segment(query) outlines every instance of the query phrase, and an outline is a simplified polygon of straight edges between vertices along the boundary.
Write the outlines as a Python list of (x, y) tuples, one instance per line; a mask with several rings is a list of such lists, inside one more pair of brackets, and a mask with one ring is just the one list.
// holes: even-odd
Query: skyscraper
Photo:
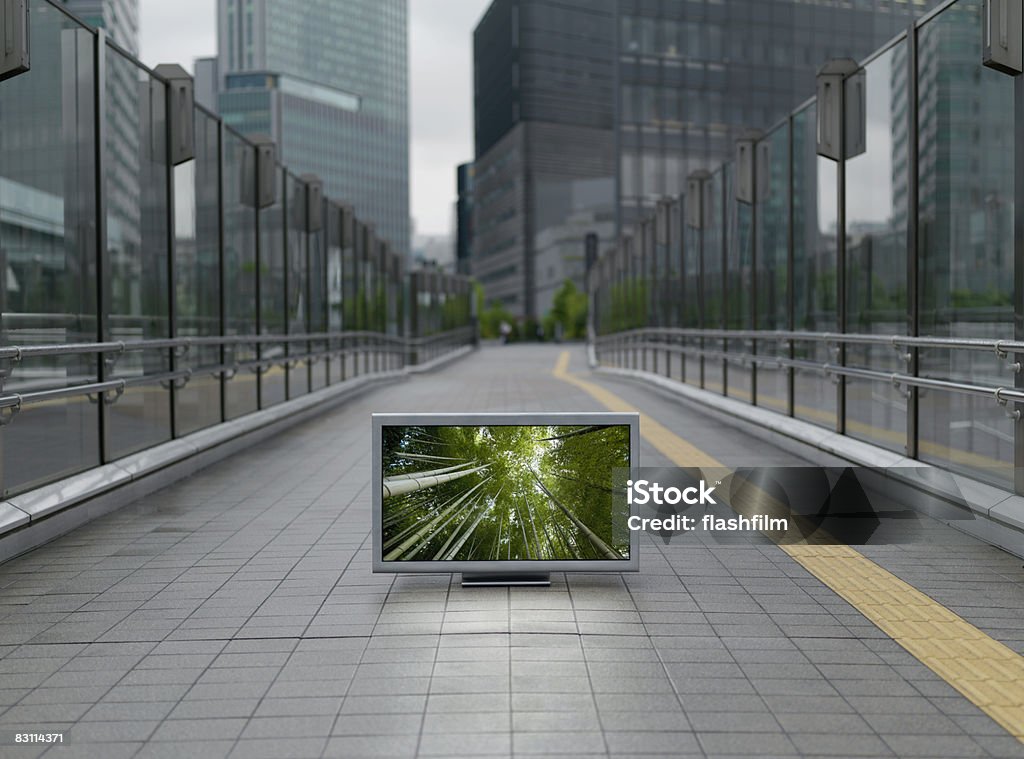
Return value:
[(92, 26), (104, 29), (110, 39), (136, 57), (139, 53), (139, 33), (138, 0), (63, 0), (65, 6), (83, 21)]
[(733, 155), (735, 139), (743, 130), (765, 128), (813, 94), (815, 71), (829, 58), (865, 56), (906, 27), (935, 0), (729, 0), (593, 0), (494, 0), (474, 33), (475, 69), (475, 231), (471, 271), (483, 283), (488, 301), (500, 301), (520, 317), (541, 318), (553, 289), (566, 277), (583, 284), (583, 238), (588, 228), (606, 240), (624, 232), (638, 219), (651, 213), (658, 199), (679, 194), (689, 172), (719, 164)]
[(218, 110), (227, 124), (247, 135), (269, 134), (278, 146), (278, 159), (296, 173), (314, 173), (322, 177), (325, 194), (354, 206), (357, 215), (375, 223), (377, 234), (403, 254), (409, 252), (407, 13), (405, 0), (218, 0), (218, 59), (216, 65), (204, 62), (197, 90), (201, 95), (207, 85), (203, 78), (216, 77)]
[[(539, 320), (551, 303), (538, 303), (538, 276), (555, 278), (562, 272), (562, 264), (536, 271), (542, 244), (564, 250), (564, 234), (541, 234), (546, 230), (564, 225), (571, 215), (575, 225), (587, 228), (587, 217), (596, 222), (602, 215), (610, 219), (614, 212), (615, 0), (494, 0), (474, 32), (476, 157), (474, 163), (474, 226), (472, 274), (483, 284), (488, 301), (499, 302), (517, 316)], [(582, 282), (582, 241), (579, 247), (578, 280)]]

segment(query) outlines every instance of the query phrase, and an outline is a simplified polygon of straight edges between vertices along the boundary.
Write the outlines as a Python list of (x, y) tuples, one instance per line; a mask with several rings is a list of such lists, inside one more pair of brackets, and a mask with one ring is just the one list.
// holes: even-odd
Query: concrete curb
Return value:
[[(694, 405), (701, 411), (748, 430), (755, 436), (823, 465), (846, 463), (870, 468), (884, 476), (886, 489), (898, 497), (898, 488), (910, 488), (918, 497), (908, 498), (919, 510), (953, 527), (1024, 558), (1024, 498), (1009, 491), (846, 436), (812, 424), (644, 371), (597, 366), (592, 368), (597, 374), (642, 382)], [(950, 506), (962, 509), (965, 503), (972, 513), (963, 519), (947, 519)]]

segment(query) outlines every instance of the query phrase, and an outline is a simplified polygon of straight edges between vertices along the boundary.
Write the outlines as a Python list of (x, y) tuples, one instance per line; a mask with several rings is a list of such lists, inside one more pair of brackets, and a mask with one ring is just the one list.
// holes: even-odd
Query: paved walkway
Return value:
[[(463, 589), (446, 575), (396, 577), (369, 573), (369, 413), (376, 411), (603, 410), (590, 396), (552, 374), (560, 348), (507, 346), (488, 348), (443, 370), (378, 390), (0, 567), (0, 756), (40, 756), (46, 748), (13, 746), (15, 731), (64, 732), (64, 745), (47, 756), (344, 757), (381, 756), (823, 756), (1022, 757), (1024, 746), (777, 547), (760, 538), (713, 546), (696, 540), (644, 541), (639, 575), (555, 577), (551, 589)], [(1024, 651), (1022, 561), (921, 517), (915, 523), (920, 543), (864, 549), (865, 554), (1018, 652)], [(615, 393), (717, 459), (732, 465), (799, 463), (794, 458), (638, 385), (591, 376), (587, 379)], [(643, 445), (644, 466), (671, 465), (653, 447)], [(569, 371), (586, 376), (583, 351), (573, 348)]]

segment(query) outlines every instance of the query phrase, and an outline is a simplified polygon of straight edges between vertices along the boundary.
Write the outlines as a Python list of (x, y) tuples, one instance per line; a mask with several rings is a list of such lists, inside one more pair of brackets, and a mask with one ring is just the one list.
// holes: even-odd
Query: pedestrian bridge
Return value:
[[(898, 543), (798, 550), (753, 533), (721, 543), (691, 535), (667, 542), (644, 533), (638, 575), (555, 575), (550, 588), (463, 588), (449, 575), (375, 575), (370, 573), (370, 413), (378, 412), (639, 410), (643, 466), (758, 466), (803, 464), (819, 455), (808, 445), (764, 432), (706, 403), (695, 403), (649, 381), (591, 369), (583, 346), (492, 345), (420, 373), (370, 383), (299, 422), (0, 565), (0, 754), (7, 756), (575, 756), (1024, 756), (1024, 592), (1022, 559), (922, 513), (903, 519)], [(64, 733), (64, 745), (16, 747), (6, 738), (25, 730)]]
[[(51, 0), (3, 5), (0, 99), (0, 756), (395, 757), (417, 756), (712, 757), (1024, 757), (1024, 228), (1021, 78), (1011, 33), (985, 36), (981, 24), (1017, 16), (983, 12), (980, 0), (948, 0), (863, 62), (825, 65), (819, 93), (763, 132), (744, 132), (732, 161), (682, 177), (682, 163), (658, 168), (677, 190), (657, 200), (622, 172), (630, 214), (617, 240), (586, 246), (587, 344), (478, 345), (480, 316), (471, 280), (433, 268), (414, 270), (350, 201), (325, 196), (321, 179), (281, 164), (271, 140), (245, 136), (191, 100), (191, 78), (175, 64), (150, 69)], [(752, 467), (855, 466), (872, 469), (885, 496), (886, 539), (792, 543), (766, 533), (641, 535), (639, 574), (556, 574), (549, 588), (464, 588), (451, 575), (383, 575), (370, 572), (371, 412), (640, 411), (641, 465), (708, 472)], [(60, 734), (60, 744), (15, 739)]]

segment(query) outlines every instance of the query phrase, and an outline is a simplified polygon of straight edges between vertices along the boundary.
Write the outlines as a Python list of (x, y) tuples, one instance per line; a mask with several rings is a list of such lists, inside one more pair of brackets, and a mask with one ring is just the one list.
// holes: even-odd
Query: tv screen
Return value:
[(635, 414), (374, 415), (374, 571), (546, 572), (551, 571), (634, 571), (637, 567), (635, 532), (629, 531), (625, 483), (635, 462), (639, 420)]

